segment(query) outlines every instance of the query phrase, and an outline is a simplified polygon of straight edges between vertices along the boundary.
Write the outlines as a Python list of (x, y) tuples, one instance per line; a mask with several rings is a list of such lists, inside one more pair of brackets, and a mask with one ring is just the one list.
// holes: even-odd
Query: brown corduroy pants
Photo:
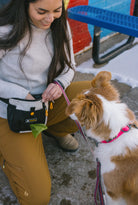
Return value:
[[(9, 128), (7, 120), (0, 118), (0, 165), (8, 178), (13, 191), (21, 205), (46, 205), (49, 203), (51, 191), (51, 180), (49, 171), (43, 147), (41, 134), (35, 139), (32, 135), (32, 133), (27, 133), (21, 134), (12, 132)], [(53, 109), (49, 111), (47, 126), (48, 126), (48, 132), (56, 136), (64, 136), (69, 133), (73, 133), (77, 131), (77, 127), (73, 120), (72, 120), (65, 115), (65, 110), (67, 106), (66, 102), (63, 96), (55, 101)], [(91, 86), (89, 81), (81, 81), (79, 82), (74, 82), (67, 88), (66, 92), (69, 99), (71, 100), (79, 93), (83, 90), (90, 88)]]

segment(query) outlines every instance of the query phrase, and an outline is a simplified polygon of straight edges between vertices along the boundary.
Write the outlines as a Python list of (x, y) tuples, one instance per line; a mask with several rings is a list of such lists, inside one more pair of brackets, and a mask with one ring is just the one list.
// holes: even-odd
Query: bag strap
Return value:
[(0, 96), (0, 100), (6, 103), (7, 104), (9, 104), (9, 99), (5, 98), (1, 98)]

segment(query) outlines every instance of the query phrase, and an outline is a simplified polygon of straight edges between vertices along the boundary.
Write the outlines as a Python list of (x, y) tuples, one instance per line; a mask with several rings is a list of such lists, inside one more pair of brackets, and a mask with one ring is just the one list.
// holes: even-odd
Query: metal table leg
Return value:
[[(132, 46), (133, 40), (134, 42), (135, 37), (131, 36), (128, 36), (128, 38), (127, 42), (126, 42), (122, 45), (105, 54), (100, 57), (100, 38), (101, 28), (96, 26), (94, 28), (93, 46), (92, 53), (92, 57), (95, 63), (97, 64), (101, 64), (105, 63), (109, 61), (113, 58), (117, 56), (124, 51)], [(135, 2), (134, 14), (132, 15), (137, 16), (138, 16), (138, 1)]]

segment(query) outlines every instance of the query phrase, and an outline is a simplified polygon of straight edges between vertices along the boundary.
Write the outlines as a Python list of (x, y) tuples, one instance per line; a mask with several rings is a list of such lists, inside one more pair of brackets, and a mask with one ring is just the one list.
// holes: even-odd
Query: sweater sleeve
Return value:
[[(22, 98), (24, 99), (27, 95), (29, 92), (29, 91), (22, 87), (16, 84), (0, 79), (0, 97), (5, 98), (9, 98), (13, 97)], [(2, 58), (6, 53), (6, 51), (2, 50), (0, 50), (0, 59), (2, 59)]]
[(2, 80), (1, 78), (0, 80), (0, 97), (5, 98), (10, 98), (12, 97), (25, 99), (27, 95), (29, 92), (29, 90), (27, 90), (24, 88), (16, 84)]
[[(0, 97), (4, 98), (8, 98), (15, 97), (24, 99), (27, 95), (29, 92), (29, 91), (22, 87), (14, 83), (9, 82), (4, 80), (1, 78), (0, 79)], [(5, 35), (10, 31), (11, 27), (12, 26), (4, 26), (0, 27), (0, 35), (3, 36)], [(3, 49), (1, 49), (0, 52), (0, 59), (1, 61), (2, 57), (4, 57), (8, 51), (7, 49), (7, 51)]]
[(70, 27), (68, 21), (67, 23), (68, 34), (69, 42), (70, 50), (71, 58), (71, 62), (72, 66), (74, 69), (74, 70), (70, 68), (66, 65), (65, 68), (61, 74), (57, 77), (56, 78), (55, 80), (59, 80), (63, 85), (65, 89), (68, 87), (73, 79), (75, 71), (76, 65), (74, 57), (73, 46), (72, 37)]

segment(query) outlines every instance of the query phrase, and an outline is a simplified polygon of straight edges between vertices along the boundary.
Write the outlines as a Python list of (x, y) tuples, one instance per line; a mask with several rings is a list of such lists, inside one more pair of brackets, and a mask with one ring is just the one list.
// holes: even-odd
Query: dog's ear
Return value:
[(116, 88), (112, 85), (111, 81), (111, 77), (112, 77), (110, 72), (104, 71), (99, 72), (96, 76), (95, 76), (91, 82), (92, 87), (92, 91), (95, 93), (99, 94), (106, 98), (107, 100), (111, 101), (115, 100), (118, 101), (120, 100), (119, 95), (120, 97), (119, 93)]
[(89, 129), (91, 127), (95, 128), (99, 122), (100, 122), (103, 115), (102, 104), (101, 100), (95, 95), (88, 96), (83, 94), (78, 96), (76, 96), (78, 97), (72, 100), (70, 105), (67, 107), (66, 112), (67, 115), (70, 116), (73, 114), (75, 114), (77, 118), (81, 125), (85, 125), (86, 129)]
[(91, 83), (92, 87), (97, 88), (101, 87), (102, 86), (106, 83), (109, 83), (111, 79), (112, 76), (110, 72), (106, 71), (102, 71), (98, 73), (93, 79)]

